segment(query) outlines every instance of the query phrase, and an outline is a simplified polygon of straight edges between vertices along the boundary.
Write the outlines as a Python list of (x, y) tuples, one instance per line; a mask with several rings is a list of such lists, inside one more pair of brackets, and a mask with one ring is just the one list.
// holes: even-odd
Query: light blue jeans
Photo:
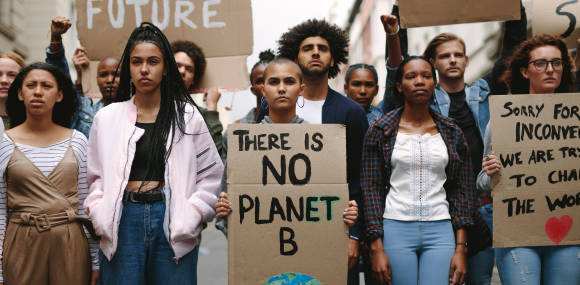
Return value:
[(119, 227), (117, 250), (111, 261), (107, 260), (101, 251), (99, 256), (100, 266), (100, 284), (109, 285), (174, 284), (193, 285), (197, 284), (197, 271), (198, 247), (177, 261), (164, 233), (163, 224), (165, 213), (165, 205), (164, 201), (148, 204), (137, 204), (125, 200)]
[(495, 253), (499, 274), (503, 285), (549, 285), (553, 284), (562, 285), (576, 285), (580, 284), (580, 246), (545, 246), (542, 247), (495, 248)]
[(383, 219), (384, 234), (383, 241), (384, 250), (391, 264), (392, 272), (391, 285), (421, 284), (444, 285), (449, 285), (449, 277), (450, 263), (455, 251), (455, 240), (452, 226), (449, 220), (421, 222), (413, 222)]

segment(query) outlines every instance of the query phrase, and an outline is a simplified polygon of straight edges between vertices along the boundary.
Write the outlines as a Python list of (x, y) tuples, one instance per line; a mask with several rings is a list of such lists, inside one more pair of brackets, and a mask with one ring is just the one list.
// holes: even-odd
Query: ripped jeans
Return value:
[(523, 285), (525, 284), (538, 285), (542, 284), (547, 285), (551, 284), (566, 285), (576, 285), (580, 284), (580, 246), (545, 246), (541, 247), (495, 248), (495, 257), (501, 281), (503, 285)]

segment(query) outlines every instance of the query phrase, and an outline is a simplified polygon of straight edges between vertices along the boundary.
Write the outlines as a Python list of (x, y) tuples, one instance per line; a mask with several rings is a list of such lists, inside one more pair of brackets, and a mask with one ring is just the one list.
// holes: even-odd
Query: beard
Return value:
[(301, 70), (305, 77), (318, 78), (322, 77), (329, 72), (330, 67), (330, 63), (324, 66), (320, 69), (310, 69), (306, 66), (303, 65), (299, 63), (300, 64), (298, 64), (301, 69)]

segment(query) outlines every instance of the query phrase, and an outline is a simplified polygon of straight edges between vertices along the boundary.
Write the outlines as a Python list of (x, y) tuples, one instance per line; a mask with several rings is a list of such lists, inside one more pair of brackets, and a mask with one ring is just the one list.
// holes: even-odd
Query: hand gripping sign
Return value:
[(348, 203), (348, 187), (346, 181), (345, 127), (338, 125), (265, 124), (253, 125), (238, 124), (228, 126), (228, 159), (227, 166), (228, 194), (233, 210), (228, 219), (228, 262), (229, 284), (278, 284), (280, 280), (292, 280), (292, 284), (346, 284), (348, 229), (342, 220), (342, 214)]
[(493, 199), (493, 247), (504, 247), (563, 245), (580, 245), (580, 169), (580, 94), (567, 94), (560, 94), (492, 96), (490, 101), (492, 140), (492, 150), (500, 160), (502, 167), (499, 174), (492, 177)]

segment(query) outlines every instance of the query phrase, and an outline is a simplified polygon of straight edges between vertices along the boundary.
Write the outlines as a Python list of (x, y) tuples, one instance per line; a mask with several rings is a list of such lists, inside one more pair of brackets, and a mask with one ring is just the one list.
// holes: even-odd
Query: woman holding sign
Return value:
[[(573, 65), (565, 43), (559, 38), (548, 35), (539, 35), (524, 42), (514, 53), (509, 61), (508, 68), (502, 77), (513, 94), (545, 94), (574, 92), (574, 86), (572, 69)], [(532, 284), (544, 284), (575, 285), (580, 284), (580, 246), (544, 246), (540, 247), (495, 248), (496, 261), (501, 281), (505, 285)], [(488, 124), (484, 141), (485, 149), (482, 170), (478, 176), (477, 183), (480, 189), (491, 191), (490, 177), (499, 173), (501, 166), (500, 159), (491, 153), (491, 135), (490, 128)]]
[(89, 193), (84, 205), (100, 238), (100, 258), (101, 280), (103, 284), (197, 284), (196, 268), (202, 223), (211, 221), (215, 215), (214, 208), (223, 167), (214, 143), (203, 119), (188, 92), (181, 77), (168, 41), (161, 31), (151, 23), (143, 23), (132, 32), (124, 51), (121, 61), (120, 83), (115, 102), (98, 111), (91, 129), (88, 154), (88, 171)]
[(393, 93), (399, 107), (374, 122), (365, 136), (363, 154), (362, 182), (366, 228), (372, 254), (372, 269), (376, 279), (383, 283), (390, 280), (392, 284), (463, 284), (467, 270), (467, 236), (465, 228), (473, 224), (472, 216), (475, 188), (467, 144), (462, 131), (450, 119), (429, 108), (436, 83), (436, 74), (433, 65), (423, 57), (411, 56), (402, 61), (397, 73)]

